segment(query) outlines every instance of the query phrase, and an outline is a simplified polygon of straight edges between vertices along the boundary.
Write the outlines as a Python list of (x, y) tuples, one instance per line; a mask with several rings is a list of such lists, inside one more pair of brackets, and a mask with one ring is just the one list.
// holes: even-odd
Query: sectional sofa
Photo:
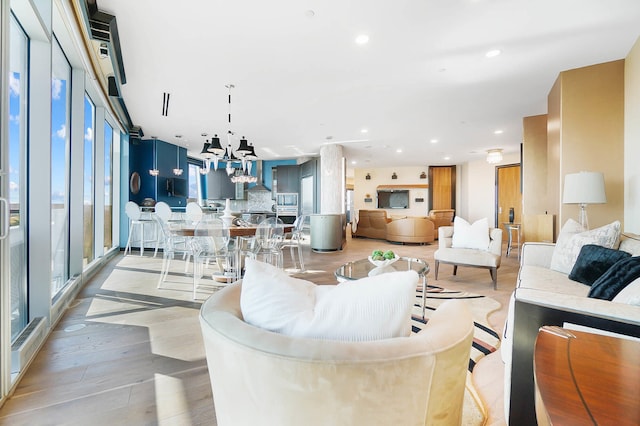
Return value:
[(435, 225), (433, 221), (426, 217), (401, 217), (393, 219), (387, 216), (386, 210), (360, 210), (358, 222), (352, 225), (352, 236), (380, 239), (384, 239), (391, 242), (406, 243), (417, 243), (421, 244), (433, 242), (435, 239)]
[[(575, 261), (569, 274), (553, 269), (554, 255), (558, 255), (555, 245), (547, 243), (525, 243), (522, 248), (521, 264), (516, 287), (511, 299), (500, 352), (505, 365), (505, 413), (511, 425), (535, 425), (535, 390), (533, 364), (533, 351), (539, 328), (544, 325), (554, 325), (566, 327), (587, 327), (593, 330), (611, 332), (621, 335), (640, 337), (640, 278), (634, 280), (615, 296), (612, 301), (588, 297), (592, 287), (570, 279), (568, 275), (575, 275)], [(634, 256), (640, 256), (640, 237), (623, 235), (613, 246), (618, 250)]]

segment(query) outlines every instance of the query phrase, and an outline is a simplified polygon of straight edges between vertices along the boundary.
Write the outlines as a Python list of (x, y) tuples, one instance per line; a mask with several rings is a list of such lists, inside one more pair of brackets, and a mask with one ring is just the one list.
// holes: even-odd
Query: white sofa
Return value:
[[(518, 275), (516, 289), (511, 298), (503, 339), (500, 350), (505, 366), (505, 413), (509, 419), (509, 424), (526, 425), (535, 423), (534, 383), (533, 378), (533, 349), (538, 330), (542, 325), (556, 325), (563, 326), (568, 323), (636, 337), (640, 337), (640, 298), (640, 278), (630, 284), (611, 301), (591, 298), (587, 297), (591, 287), (569, 279), (567, 274), (550, 269), (555, 244), (545, 243), (525, 243), (522, 248), (520, 271)], [(618, 248), (635, 256), (640, 255), (640, 240), (623, 237)]]

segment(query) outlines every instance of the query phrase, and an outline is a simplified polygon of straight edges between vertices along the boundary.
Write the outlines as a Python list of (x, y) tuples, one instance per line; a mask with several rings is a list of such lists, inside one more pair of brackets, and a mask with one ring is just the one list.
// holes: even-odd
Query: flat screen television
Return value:
[(180, 178), (168, 178), (166, 188), (169, 196), (178, 197), (187, 197), (187, 180)]
[(409, 190), (379, 190), (377, 192), (378, 208), (391, 209), (409, 209)]

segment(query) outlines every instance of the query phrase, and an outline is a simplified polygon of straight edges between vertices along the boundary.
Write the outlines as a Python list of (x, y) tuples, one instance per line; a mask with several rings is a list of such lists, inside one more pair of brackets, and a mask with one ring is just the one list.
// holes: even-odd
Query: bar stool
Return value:
[[(155, 242), (155, 248), (154, 257), (156, 257), (160, 239), (156, 221), (151, 217), (144, 217), (140, 208), (134, 201), (126, 202), (125, 211), (129, 219), (129, 234), (124, 253), (125, 257), (127, 255), (127, 251), (132, 252), (131, 245), (133, 236), (135, 232), (136, 228), (138, 228), (140, 237), (138, 241), (140, 242), (140, 256), (143, 255), (145, 243), (150, 242)], [(149, 225), (153, 227), (153, 238), (145, 239), (145, 225)]]

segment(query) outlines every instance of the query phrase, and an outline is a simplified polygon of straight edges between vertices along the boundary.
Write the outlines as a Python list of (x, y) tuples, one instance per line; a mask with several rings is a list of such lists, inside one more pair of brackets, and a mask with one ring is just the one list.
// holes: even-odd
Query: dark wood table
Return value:
[(640, 342), (561, 328), (561, 327), (541, 327), (536, 341), (534, 357), (534, 368), (536, 387), (536, 409), (539, 424), (572, 425), (640, 425)]

